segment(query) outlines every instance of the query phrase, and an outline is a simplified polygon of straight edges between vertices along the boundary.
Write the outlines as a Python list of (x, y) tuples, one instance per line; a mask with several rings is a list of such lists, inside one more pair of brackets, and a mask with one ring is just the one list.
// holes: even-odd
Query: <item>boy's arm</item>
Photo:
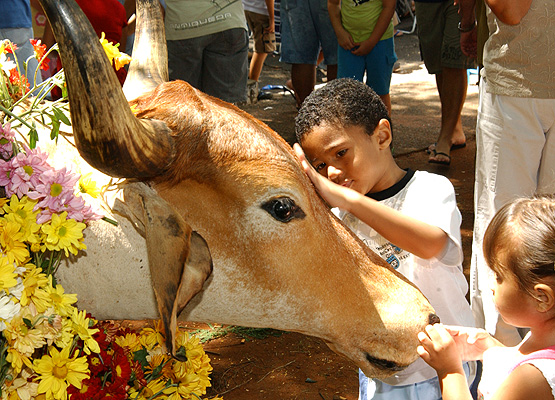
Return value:
[(334, 30), (336, 34), (337, 40), (339, 45), (346, 50), (352, 50), (357, 44), (353, 41), (352, 37), (343, 27), (341, 20), (341, 7), (340, 0), (328, 0), (327, 7), (328, 5), (328, 13)]
[(375, 46), (380, 40), (383, 35), (387, 29), (393, 17), (395, 11), (396, 5), (396, 0), (382, 0), (383, 7), (379, 17), (373, 30), (370, 37), (361, 43), (359, 47), (351, 53), (356, 55), (363, 56), (369, 54)]
[(440, 228), (415, 219), (348, 188), (338, 185), (317, 173), (306, 159), (301, 147), (295, 143), (294, 148), (303, 168), (324, 200), (333, 207), (338, 207), (349, 212), (374, 229), (386, 239), (401, 248), (423, 259), (429, 259), (439, 254), (444, 248), (447, 243), (448, 235)]
[(270, 32), (275, 32), (275, 25), (274, 0), (265, 0), (267, 11), (268, 9), (269, 19), (269, 26), (267, 29), (263, 29), (267, 32), (272, 33)]

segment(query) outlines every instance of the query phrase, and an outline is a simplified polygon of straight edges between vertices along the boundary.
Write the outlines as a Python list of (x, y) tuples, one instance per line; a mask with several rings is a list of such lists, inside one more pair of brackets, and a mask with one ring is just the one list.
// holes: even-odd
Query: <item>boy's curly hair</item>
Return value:
[(295, 128), (297, 142), (301, 143), (304, 136), (314, 128), (325, 124), (339, 127), (356, 126), (362, 126), (368, 135), (372, 135), (380, 120), (385, 118), (391, 123), (386, 107), (380, 98), (372, 89), (362, 82), (349, 78), (334, 79), (321, 88), (314, 91), (305, 99), (295, 119)]

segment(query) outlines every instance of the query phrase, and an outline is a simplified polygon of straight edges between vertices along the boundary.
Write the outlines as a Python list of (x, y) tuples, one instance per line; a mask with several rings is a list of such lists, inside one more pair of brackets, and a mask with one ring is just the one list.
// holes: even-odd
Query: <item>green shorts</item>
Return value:
[(422, 58), (427, 69), (430, 74), (440, 74), (443, 68), (458, 68), (462, 69), (475, 68), (475, 60), (467, 57), (462, 52), (460, 46), (460, 33), (458, 29), (459, 18), (458, 9), (451, 0), (441, 2), (416, 2), (415, 7), (419, 39)]

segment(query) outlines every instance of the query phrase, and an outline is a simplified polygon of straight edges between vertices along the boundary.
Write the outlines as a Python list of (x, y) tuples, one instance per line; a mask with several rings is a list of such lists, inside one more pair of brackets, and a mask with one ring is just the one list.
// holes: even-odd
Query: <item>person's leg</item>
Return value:
[(201, 78), (203, 53), (207, 38), (203, 37), (181, 40), (167, 40), (168, 62), (169, 80), (182, 80), (188, 83), (197, 89), (202, 90), (201, 85)]
[(440, 131), (435, 149), (435, 153), (431, 153), (430, 160), (443, 161), (448, 162), (450, 153), (451, 145), (455, 144), (464, 143), (466, 139), (462, 128), (461, 115), (462, 109), (466, 98), (467, 86), (467, 74), (465, 69), (455, 68), (444, 68), (441, 73), (436, 74), (436, 82), (440, 99), (441, 107), (441, 120)]
[(291, 78), (293, 87), (296, 95), (297, 101), (297, 105), (300, 106), (306, 97), (313, 91), (316, 81), (316, 65), (310, 64), (292, 64), (291, 71)]
[(202, 73), (202, 90), (208, 94), (231, 103), (237, 103), (246, 101), (248, 69), (248, 35), (245, 29), (239, 28), (235, 28), (211, 35), (212, 39), (210, 44), (205, 48)]
[(394, 38), (387, 39), (379, 41), (371, 52), (364, 57), (361, 57), (364, 61), (363, 69), (365, 70), (367, 75), (366, 84), (372, 88), (380, 97), (386, 106), (391, 117), (391, 109), (390, 84), (394, 65), (397, 60), (394, 45)]
[(267, 57), (267, 53), (262, 53), (254, 52), (251, 59), (248, 78), (253, 80), (258, 81), (262, 70), (264, 65), (265, 60)]
[(493, 276), (484, 259), (482, 248), (483, 237), (489, 223), (495, 212), (508, 202), (519, 197), (532, 195), (538, 191), (538, 174), (546, 144), (545, 128), (538, 117), (536, 99), (517, 98), (495, 95), (487, 92), (487, 82), (483, 79), (480, 85), (480, 103), (478, 109), (476, 140), (477, 145), (474, 211), (475, 214), (470, 272), (471, 279), (470, 298), (477, 326), (485, 329), (508, 347), (522, 340), (517, 329), (505, 323), (495, 308), (490, 285)]

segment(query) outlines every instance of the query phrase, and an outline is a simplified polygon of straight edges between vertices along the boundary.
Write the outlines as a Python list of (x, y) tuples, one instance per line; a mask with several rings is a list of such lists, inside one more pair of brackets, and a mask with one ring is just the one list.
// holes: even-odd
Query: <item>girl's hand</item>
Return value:
[(327, 203), (332, 207), (337, 207), (348, 210), (348, 206), (352, 200), (351, 198), (360, 195), (355, 191), (337, 184), (324, 177), (317, 172), (308, 161), (301, 147), (298, 143), (295, 143), (293, 148), (297, 157), (300, 162), (303, 169), (310, 179), (318, 192)]
[(440, 379), (450, 374), (460, 373), (464, 373), (459, 350), (452, 336), (445, 328), (442, 324), (429, 325), (425, 328), (426, 332), (421, 332), (417, 335), (421, 345), (417, 347), (417, 352), (423, 360), (436, 370)]

